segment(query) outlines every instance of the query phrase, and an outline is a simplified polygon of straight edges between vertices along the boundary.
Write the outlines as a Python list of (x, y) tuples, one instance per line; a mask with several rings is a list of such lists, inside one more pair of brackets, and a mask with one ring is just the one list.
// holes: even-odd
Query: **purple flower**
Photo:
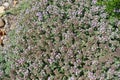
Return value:
[(48, 61), (51, 65), (54, 61), (54, 59), (48, 59)]
[(0, 77), (2, 77), (3, 73), (3, 71), (0, 71)]
[(98, 12), (99, 10), (99, 6), (92, 6), (90, 10), (92, 12)]
[(92, 3), (95, 4), (97, 3), (97, 0), (92, 0)]
[(42, 21), (43, 20), (43, 16), (42, 12), (37, 12), (36, 15), (37, 16), (39, 21)]
[(70, 80), (75, 80), (74, 76), (73, 76), (68, 79)]
[(92, 20), (91, 23), (92, 28), (93, 27), (97, 27), (98, 25), (98, 21), (96, 20)]
[(88, 78), (91, 80), (96, 80), (96, 78), (93, 74), (92, 72), (88, 72)]
[(108, 70), (108, 74), (114, 75), (113, 74), (115, 73), (114, 69), (110, 69)]
[(20, 64), (23, 64), (25, 60), (23, 59), (25, 58), (21, 58), (18, 60), (16, 61)]

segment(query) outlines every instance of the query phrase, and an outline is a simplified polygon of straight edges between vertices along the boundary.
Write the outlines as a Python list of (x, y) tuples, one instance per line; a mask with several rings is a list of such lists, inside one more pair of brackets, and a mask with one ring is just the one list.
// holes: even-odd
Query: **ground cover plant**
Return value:
[(110, 17), (110, 15), (106, 11), (106, 6), (102, 6), (97, 4), (97, 0), (22, 0), (17, 7), (11, 9), (6, 12), (6, 16), (9, 20), (10, 29), (7, 27), (7, 34), (4, 47), (0, 47), (0, 80), (119, 80), (120, 78), (120, 22), (119, 18), (114, 17)]
[(106, 13), (107, 11), (109, 15), (113, 17), (116, 17), (120, 19), (120, 0), (98, 0), (98, 4), (101, 5), (105, 6), (104, 5), (106, 6)]

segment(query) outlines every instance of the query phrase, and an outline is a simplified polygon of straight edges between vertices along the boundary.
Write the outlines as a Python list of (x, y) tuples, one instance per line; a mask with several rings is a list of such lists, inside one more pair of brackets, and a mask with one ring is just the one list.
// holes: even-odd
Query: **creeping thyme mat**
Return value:
[(9, 12), (11, 14), (6, 14), (6, 16), (10, 21), (12, 29), (9, 30), (7, 34), (7, 40), (5, 40), (5, 46), (0, 48), (0, 80), (119, 80), (120, 78), (120, 20), (114, 17), (110, 17), (110, 15), (105, 11), (106, 7), (104, 6), (97, 5), (97, 0), (23, 0), (18, 6)]

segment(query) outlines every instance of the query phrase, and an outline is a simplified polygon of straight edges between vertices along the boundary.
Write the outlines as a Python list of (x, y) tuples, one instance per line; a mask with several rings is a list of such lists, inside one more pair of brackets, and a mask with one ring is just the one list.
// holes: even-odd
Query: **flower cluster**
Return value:
[[(3, 64), (3, 61), (10, 66), (9, 71), (5, 66), (0, 67), (0, 75), (0, 79), (23, 80), (50, 80), (103, 80), (107, 79), (116, 80), (120, 79), (119, 70), (120, 65), (119, 59), (120, 61), (119, 49), (120, 51), (120, 31), (118, 27), (120, 21), (116, 19), (116, 22), (107, 18), (109, 16), (104, 10), (104, 6), (100, 6), (96, 5), (97, 0), (39, 0), (26, 0), (31, 5), (27, 9), (23, 10), (15, 16), (17, 20), (16, 27), (8, 33), (9, 39), (7, 42), (10, 45), (5, 45), (6, 54), (2, 56), (7, 56), (7, 60), (0, 60), (1, 64)], [(8, 70), (9, 74), (8, 73), (3, 70)], [(8, 64), (9, 61), (12, 64)]]

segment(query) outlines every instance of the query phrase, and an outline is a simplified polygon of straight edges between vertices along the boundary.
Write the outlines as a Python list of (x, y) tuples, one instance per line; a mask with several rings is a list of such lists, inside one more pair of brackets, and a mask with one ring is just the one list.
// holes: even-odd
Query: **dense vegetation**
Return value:
[(120, 78), (120, 27), (120, 20), (115, 17), (111, 17), (106, 11), (106, 6), (97, 5), (97, 0), (23, 0), (17, 7), (7, 12), (6, 16), (10, 21), (12, 29), (8, 29), (7, 38), (4, 42), (5, 42), (5, 46), (0, 48), (0, 79), (3, 80), (119, 80)]
[(106, 6), (106, 13), (107, 11), (109, 15), (120, 19), (120, 0), (98, 0), (98, 4), (103, 5), (101, 6)]

